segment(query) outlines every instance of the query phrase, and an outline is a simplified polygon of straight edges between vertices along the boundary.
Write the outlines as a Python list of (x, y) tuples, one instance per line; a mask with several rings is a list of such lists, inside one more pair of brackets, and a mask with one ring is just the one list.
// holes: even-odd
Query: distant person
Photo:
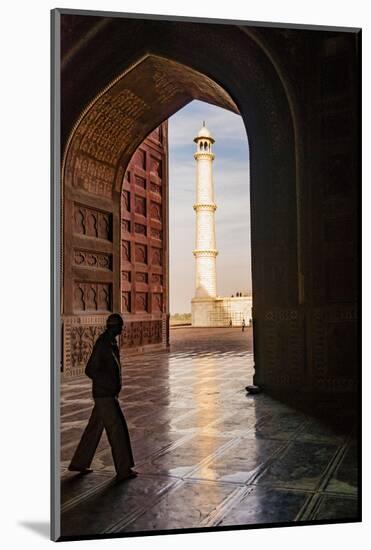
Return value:
[(232, 319), (230, 319), (229, 324), (230, 327), (232, 327)]
[(242, 324), (242, 333), (245, 329), (245, 325), (246, 327), (245, 323), (245, 319), (243, 319)]
[(110, 314), (106, 323), (106, 330), (98, 337), (86, 366), (85, 373), (92, 381), (92, 392), (94, 400), (94, 406), (87, 426), (77, 447), (68, 469), (75, 472), (88, 473), (92, 471), (89, 467), (92, 461), (104, 429), (105, 429), (110, 444), (116, 472), (116, 481), (122, 481), (137, 476), (136, 472), (132, 470), (134, 463), (128, 428), (118, 400), (118, 396), (122, 388), (120, 357), (116, 338), (122, 331), (124, 324), (122, 317), (118, 314)]

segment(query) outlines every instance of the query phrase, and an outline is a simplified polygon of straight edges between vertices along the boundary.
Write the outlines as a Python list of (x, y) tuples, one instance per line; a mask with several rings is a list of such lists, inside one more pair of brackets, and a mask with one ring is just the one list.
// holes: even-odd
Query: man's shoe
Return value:
[(125, 481), (129, 479), (137, 477), (138, 473), (135, 471), (131, 469), (129, 471), (124, 474), (117, 474), (115, 477), (115, 481), (118, 483)]
[(74, 472), (78, 472), (82, 474), (87, 474), (93, 472), (93, 470), (89, 468), (84, 468), (76, 467), (72, 465), (71, 464), (68, 468), (68, 470)]

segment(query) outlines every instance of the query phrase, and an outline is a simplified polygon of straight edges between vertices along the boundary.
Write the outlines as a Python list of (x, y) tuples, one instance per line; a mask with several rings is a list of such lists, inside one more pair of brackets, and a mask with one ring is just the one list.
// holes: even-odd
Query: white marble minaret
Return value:
[(196, 245), (193, 251), (196, 263), (195, 269), (196, 275), (196, 281), (195, 296), (192, 300), (192, 325), (197, 326), (204, 326), (209, 324), (206, 319), (208, 316), (207, 312), (209, 308), (207, 302), (214, 302), (216, 295), (216, 258), (217, 254), (215, 234), (215, 211), (217, 207), (214, 200), (214, 192), (212, 166), (214, 158), (212, 147), (214, 140), (204, 124), (194, 139), (197, 145), (197, 149), (194, 155), (196, 162), (196, 201), (193, 207), (196, 213)]

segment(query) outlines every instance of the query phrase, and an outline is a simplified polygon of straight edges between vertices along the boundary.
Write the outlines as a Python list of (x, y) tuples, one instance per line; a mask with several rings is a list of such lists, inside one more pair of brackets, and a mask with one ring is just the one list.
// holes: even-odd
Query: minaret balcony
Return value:
[(197, 160), (203, 160), (201, 159), (208, 160), (213, 160), (215, 159), (215, 155), (211, 152), (204, 151), (201, 151), (194, 153), (194, 158)]
[(193, 250), (193, 255), (196, 257), (216, 257), (218, 254), (218, 250), (214, 249), (197, 249)]
[(197, 212), (198, 211), (214, 211), (217, 209), (217, 205), (214, 203), (196, 203), (193, 205), (193, 209)]

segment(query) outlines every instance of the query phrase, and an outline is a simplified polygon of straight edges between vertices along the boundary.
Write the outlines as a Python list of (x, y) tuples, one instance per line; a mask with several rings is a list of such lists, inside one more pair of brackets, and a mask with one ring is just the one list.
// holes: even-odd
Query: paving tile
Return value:
[(326, 492), (339, 493), (343, 493), (351, 495), (357, 495), (358, 479), (358, 473), (357, 466), (358, 462), (357, 455), (357, 445), (354, 441), (349, 447), (346, 452), (335, 472), (330, 479), (326, 488)]
[(338, 497), (332, 496), (326, 496), (322, 498), (319, 508), (313, 518), (313, 519), (320, 520), (358, 520), (358, 504), (357, 499), (353, 498)]
[(261, 487), (254, 487), (251, 492), (240, 501), (235, 503), (232, 509), (225, 513), (224, 517), (216, 523), (220, 526), (233, 526), (252, 525), (266, 523), (273, 523), (290, 522), (294, 521), (308, 497), (307, 493)]
[(214, 459), (208, 464), (201, 467), (191, 474), (192, 478), (215, 480), (226, 482), (245, 483), (263, 467), (265, 463), (269, 460), (273, 453), (277, 452), (282, 446), (281, 442), (269, 440), (255, 440), (243, 439), (238, 441), (233, 446), (229, 448), (223, 453)]
[(153, 458), (152, 460), (143, 465), (139, 466), (138, 471), (146, 473), (158, 473), (181, 477), (191, 472), (197, 466), (200, 461), (204, 460), (220, 449), (231, 440), (219, 437), (203, 436), (195, 436), (182, 444), (158, 457)]
[(64, 506), (74, 499), (88, 493), (94, 489), (106, 483), (106, 484), (112, 480), (112, 475), (108, 473), (98, 475), (95, 471), (89, 474), (83, 475), (71, 472), (66, 472), (61, 479), (61, 505)]
[[(216, 507), (220, 506), (223, 502), (234, 490), (233, 486), (224, 485), (215, 483), (211, 484), (198, 484), (185, 482), (178, 488), (167, 493), (158, 504), (124, 528), (122, 532), (148, 531), (191, 528), (202, 523), (205, 519)], [(192, 504), (189, 506), (183, 506), (187, 502)]]
[(306, 422), (306, 417), (300, 413), (293, 411), (287, 412), (273, 411), (277, 414), (269, 414), (269, 408), (265, 408), (266, 415), (261, 415), (261, 420), (257, 422), (253, 430), (249, 432), (249, 436), (272, 439), (289, 440), (293, 438), (298, 430)]
[(117, 523), (129, 517), (129, 515), (149, 506), (159, 493), (174, 483), (174, 480), (164, 479), (154, 479), (146, 477), (139, 477), (120, 484), (107, 484), (100, 490), (88, 499), (78, 504), (61, 515), (61, 531), (64, 536), (70, 536), (93, 535), (102, 533)]
[(338, 432), (334, 432), (334, 430), (323, 422), (316, 419), (312, 419), (304, 423), (302, 429), (296, 434), (295, 439), (299, 441), (325, 442), (336, 443), (340, 444), (344, 442), (347, 436)]
[(294, 441), (283, 452), (280, 456), (276, 458), (263, 474), (257, 479), (256, 483), (273, 487), (278, 486), (288, 488), (294, 488), (306, 490), (314, 490), (319, 484), (326, 470), (338, 449), (337, 445), (322, 444)]

